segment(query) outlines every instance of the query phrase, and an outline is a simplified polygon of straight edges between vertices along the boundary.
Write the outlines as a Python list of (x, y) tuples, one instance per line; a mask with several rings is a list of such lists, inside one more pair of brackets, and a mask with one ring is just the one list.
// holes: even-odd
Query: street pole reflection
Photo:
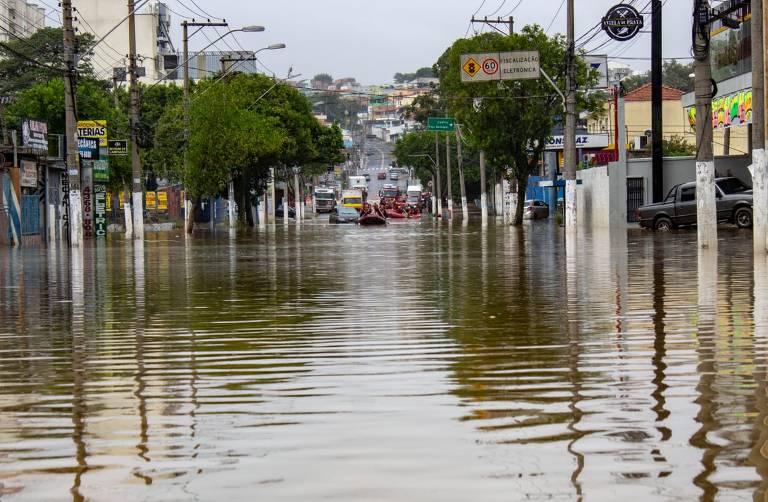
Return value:
[(73, 482), (70, 492), (74, 502), (81, 502), (85, 500), (80, 490), (82, 477), (88, 469), (87, 459), (88, 453), (84, 437), (85, 433), (87, 411), (87, 405), (85, 393), (87, 358), (85, 328), (84, 271), (84, 264), (83, 247), (70, 248), (70, 277), (71, 291), (72, 347), (71, 368), (73, 381), (72, 390), (72, 437), (75, 448), (75, 458), (77, 465)]
[(654, 386), (652, 394), (655, 404), (652, 409), (656, 415), (657, 429), (661, 435), (661, 441), (668, 441), (671, 436), (671, 430), (667, 427), (662, 425), (671, 414), (666, 408), (666, 401), (665, 394), (668, 386), (665, 382), (667, 365), (665, 361), (667, 353), (666, 342), (665, 319), (666, 315), (665, 306), (666, 285), (665, 280), (665, 250), (664, 243), (654, 238), (653, 245), (652, 267), (653, 271), (653, 316), (652, 320), (654, 329), (654, 354), (652, 358), (654, 377), (652, 381)]
[[(133, 252), (133, 259), (135, 318), (136, 370), (134, 378), (136, 385), (134, 395), (138, 401), (138, 411), (140, 423), (139, 434), (139, 441), (136, 446), (137, 454), (140, 459), (145, 462), (150, 462), (148, 442), (148, 432), (149, 428), (148, 421), (146, 390), (145, 344), (144, 327), (146, 314), (145, 309), (145, 266), (144, 245), (142, 241), (134, 241)], [(152, 478), (143, 473), (141, 469), (135, 469), (133, 475), (148, 485), (152, 483)]]
[(715, 472), (715, 461), (722, 447), (710, 441), (707, 435), (712, 431), (720, 429), (720, 424), (716, 414), (715, 399), (715, 390), (717, 367), (715, 360), (716, 354), (717, 284), (718, 277), (717, 262), (717, 250), (709, 248), (698, 248), (698, 293), (697, 350), (699, 362), (696, 370), (700, 380), (697, 386), (699, 410), (696, 421), (701, 425), (690, 439), (690, 444), (702, 450), (701, 462), (702, 470), (694, 479), (694, 484), (702, 490), (702, 499), (713, 500), (717, 493), (717, 488), (709, 477)]
[(766, 351), (768, 339), (768, 256), (761, 250), (754, 255), (754, 296), (753, 313), (754, 325), (753, 350), (756, 356), (755, 367), (755, 405), (757, 413), (753, 435), (756, 439), (749, 457), (750, 462), (755, 468), (761, 480), (754, 493), (753, 500), (768, 500), (768, 371), (766, 357)]
[(572, 439), (568, 442), (567, 451), (575, 459), (575, 467), (571, 475), (571, 483), (579, 500), (583, 499), (583, 488), (579, 478), (585, 467), (585, 455), (576, 450), (575, 444), (586, 434), (577, 428), (582, 419), (583, 413), (578, 406), (582, 399), (581, 392), (581, 381), (579, 373), (580, 346), (579, 331), (578, 298), (579, 294), (577, 253), (576, 252), (577, 244), (575, 236), (568, 236), (566, 240), (565, 294), (565, 322), (568, 346), (568, 376), (571, 395), (568, 407), (571, 416), (567, 427)]

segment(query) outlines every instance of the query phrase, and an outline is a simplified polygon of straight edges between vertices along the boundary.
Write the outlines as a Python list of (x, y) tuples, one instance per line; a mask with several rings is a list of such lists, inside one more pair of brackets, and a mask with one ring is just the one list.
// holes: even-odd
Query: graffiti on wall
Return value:
[[(744, 90), (739, 92), (716, 98), (712, 101), (712, 124), (714, 129), (728, 128), (732, 126), (744, 125), (752, 122), (752, 90)], [(691, 107), (687, 109), (688, 122), (691, 128), (695, 128), (696, 120), (696, 107)]]

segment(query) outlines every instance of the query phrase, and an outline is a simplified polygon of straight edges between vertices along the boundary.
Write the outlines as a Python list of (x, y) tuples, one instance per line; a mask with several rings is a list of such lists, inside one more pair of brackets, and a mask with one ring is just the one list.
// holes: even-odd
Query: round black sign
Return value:
[(611, 38), (620, 41), (626, 41), (632, 39), (644, 27), (644, 20), (641, 14), (635, 8), (630, 5), (624, 4), (620, 4), (610, 8), (606, 15), (602, 20), (602, 27)]

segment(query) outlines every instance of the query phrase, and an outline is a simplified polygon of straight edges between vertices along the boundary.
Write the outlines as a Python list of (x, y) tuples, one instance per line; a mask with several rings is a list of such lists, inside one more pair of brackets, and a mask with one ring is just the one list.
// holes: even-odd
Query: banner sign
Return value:
[(540, 66), (540, 56), (538, 51), (515, 51), (511, 52), (501, 52), (464, 54), (460, 56), (461, 78), (462, 82), (474, 82), (491, 81), (536, 79), (540, 78), (541, 73)]
[(613, 39), (619, 41), (626, 41), (631, 39), (637, 35), (644, 26), (644, 19), (640, 13), (633, 7), (627, 4), (620, 4), (611, 7), (602, 20), (602, 29)]
[(107, 160), (97, 160), (93, 162), (93, 178), (94, 182), (99, 183), (109, 183), (109, 171), (108, 164)]
[(154, 192), (146, 192), (145, 197), (145, 203), (146, 209), (150, 210), (149, 209), (153, 210), (157, 208), (157, 202), (156, 193)]
[(111, 156), (128, 156), (128, 140), (108, 140), (108, 154)]
[(23, 146), (38, 150), (48, 150), (47, 123), (28, 119), (22, 119), (22, 142)]
[(95, 138), (99, 140), (99, 146), (104, 147), (108, 147), (107, 132), (107, 120), (85, 120), (77, 122), (77, 132), (79, 138)]
[[(594, 134), (592, 135), (576, 135), (576, 149), (604, 148), (609, 145), (608, 134)], [(548, 139), (545, 148), (547, 150), (564, 150), (564, 136), (560, 135), (558, 136), (553, 136)]]
[(37, 165), (35, 161), (27, 160), (20, 160), (20, 187), (37, 188), (38, 184), (38, 180)]
[[(712, 99), (712, 123), (713, 129), (722, 129), (752, 123), (753, 106), (752, 101), (752, 90), (744, 90), (716, 98)], [(695, 128), (696, 122), (696, 108), (694, 106), (687, 109), (687, 115), (689, 124), (691, 128)]]
[(157, 209), (160, 211), (168, 211), (168, 196), (167, 192), (163, 191), (159, 191), (157, 194)]
[(96, 237), (101, 237), (106, 236), (107, 232), (106, 203), (106, 186), (101, 184), (94, 184), (94, 233)]
[(83, 166), (81, 173), (82, 188), (81, 186), (83, 215), (83, 227), (84, 237), (89, 238), (93, 237), (94, 228), (93, 225), (93, 187), (92, 168), (89, 166)]
[(82, 160), (99, 160), (99, 148), (98, 139), (90, 138), (78, 137), (78, 149), (80, 156)]

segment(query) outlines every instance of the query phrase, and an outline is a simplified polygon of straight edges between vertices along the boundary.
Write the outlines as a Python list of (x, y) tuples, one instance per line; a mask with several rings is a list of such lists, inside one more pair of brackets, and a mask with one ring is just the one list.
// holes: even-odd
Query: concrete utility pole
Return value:
[(439, 161), (439, 133), (435, 131), (435, 163), (436, 177), (437, 209), (437, 217), (442, 218), (442, 194), (441, 179)]
[[(275, 186), (275, 169), (273, 166), (270, 170), (269, 195), (271, 206), (271, 213), (269, 217), (270, 224), (276, 224), (276, 209)], [(265, 207), (265, 210), (269, 209)]]
[(768, 222), (768, 173), (768, 161), (765, 148), (765, 105), (764, 30), (763, 19), (764, 9), (763, 0), (752, 0), (751, 42), (752, 58), (752, 77), (753, 115), (752, 126), (753, 204), (753, 228), (754, 248), (755, 252), (766, 252), (768, 248), (767, 236)]
[(299, 166), (293, 168), (294, 176), (294, 185), (295, 195), (294, 199), (295, 213), (295, 222), (298, 227), (301, 223), (301, 215), (300, 202), (301, 194), (299, 174)]
[(480, 172), (481, 198), (481, 222), (482, 226), (487, 226), (488, 222), (488, 206), (487, 202), (486, 179), (486, 156), (484, 150), (481, 150), (479, 154), (480, 156), (479, 164)]
[(450, 138), (450, 134), (446, 132), (446, 163), (447, 191), (447, 209), (448, 211), (447, 216), (451, 221), (453, 218), (453, 213), (452, 186), (451, 165)]
[(139, 92), (137, 78), (137, 61), (134, 6), (134, 0), (128, 0), (129, 53), (130, 97), (131, 111), (130, 115), (132, 172), (132, 184), (133, 192), (132, 197), (133, 219), (133, 239), (138, 240), (143, 240), (144, 236), (142, 176), (138, 142), (139, 118)]
[(663, 189), (664, 185), (663, 160), (663, 130), (662, 71), (662, 0), (652, 0), (652, 29), (651, 52), (651, 77), (652, 109), (652, 138), (651, 142), (652, 156), (652, 173), (653, 177), (652, 188), (652, 202), (661, 202), (664, 196)]
[(457, 123), (456, 130), (457, 152), (457, 161), (458, 165), (462, 211), (463, 222), (468, 221), (468, 208), (467, 204), (465, 182), (464, 177), (462, 153), (462, 143), (460, 127)]
[(574, 0), (567, 0), (567, 17), (566, 96), (565, 103), (566, 107), (564, 139), (565, 183), (565, 224), (567, 233), (572, 234), (576, 232), (577, 224), (576, 189), (577, 184), (576, 177), (576, 94), (575, 49), (574, 4)]
[(694, 14), (694, 32), (693, 49), (695, 76), (696, 130), (697, 147), (696, 164), (696, 189), (698, 242), (700, 248), (717, 249), (717, 238), (715, 185), (714, 181), (715, 173), (713, 150), (713, 131), (710, 119), (712, 98), (711, 67), (708, 38), (709, 32), (709, 0), (693, 0), (697, 10)]
[(64, 52), (65, 118), (67, 157), (67, 168), (69, 180), (69, 218), (70, 246), (78, 249), (82, 244), (83, 236), (81, 189), (79, 163), (79, 155), (77, 145), (77, 121), (75, 113), (75, 96), (76, 92), (74, 78), (75, 69), (74, 56), (75, 35), (73, 26), (72, 5), (71, 0), (62, 0), (63, 44)]
[[(190, 122), (189, 69), (188, 52), (188, 24), (185, 20), (182, 24), (183, 38), (182, 37), (183, 54), (183, 103), (184, 137), (185, 146), (189, 140)], [(192, 206), (190, 197), (188, 192), (185, 188), (185, 198), (184, 202), (185, 212), (185, 229), (187, 233), (192, 232)], [(184, 172), (188, 172), (187, 159), (187, 148), (185, 148), (183, 154)]]

